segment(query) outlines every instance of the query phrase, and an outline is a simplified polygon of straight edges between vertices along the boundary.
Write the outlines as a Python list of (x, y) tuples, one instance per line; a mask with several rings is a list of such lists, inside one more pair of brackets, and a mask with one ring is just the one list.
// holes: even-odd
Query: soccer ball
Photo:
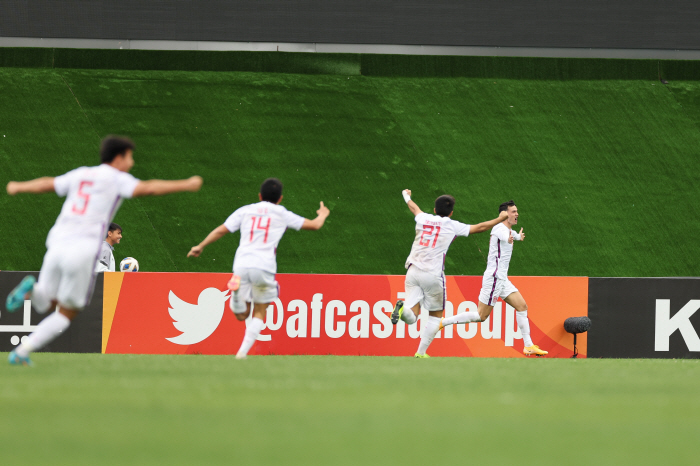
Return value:
[(135, 258), (131, 257), (127, 257), (121, 261), (120, 266), (120, 271), (125, 272), (139, 272), (139, 263)]

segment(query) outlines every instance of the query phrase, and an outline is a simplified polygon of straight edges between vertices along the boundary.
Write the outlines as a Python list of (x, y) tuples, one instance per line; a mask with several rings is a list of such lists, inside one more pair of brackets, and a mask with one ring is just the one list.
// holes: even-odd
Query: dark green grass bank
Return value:
[(697, 396), (700, 368), (696, 360), (535, 360), (456, 358), (431, 359), (350, 357), (254, 357), (242, 362), (229, 357), (36, 354), (34, 368), (11, 367), (0, 363), (0, 407), (4, 419), (0, 426), (0, 443), (5, 464), (38, 464), (83, 465), (106, 464), (243, 464), (338, 465), (475, 464), (490, 465), (517, 464), (538, 466), (697, 464), (697, 433), (700, 428), (700, 402)]
[[(695, 239), (700, 114), (699, 81), (674, 81), (662, 86), (656, 75), (691, 76), (693, 67), (682, 62), (600, 61), (585, 62), (535, 59), (483, 59), (469, 67), (452, 56), (452, 65), (403, 59), (362, 56), (355, 69), (353, 56), (302, 57), (292, 65), (249, 56), (253, 69), (325, 74), (193, 71), (76, 69), (68, 67), (89, 61), (71, 56), (46, 56), (57, 68), (0, 68), (0, 182), (60, 174), (72, 168), (96, 163), (99, 138), (110, 133), (130, 135), (137, 143), (135, 175), (142, 178), (180, 178), (199, 173), (206, 181), (201, 193), (126, 201), (115, 220), (124, 227), (124, 238), (115, 257), (137, 256), (146, 271), (229, 271), (239, 235), (232, 235), (209, 247), (200, 259), (185, 259), (186, 252), (239, 206), (256, 201), (260, 181), (275, 175), (285, 183), (284, 205), (303, 216), (313, 217), (321, 200), (333, 211), (321, 232), (289, 232), (281, 242), (278, 258), (280, 272), (323, 273), (401, 273), (413, 238), (413, 221), (399, 193), (409, 187), (421, 208), (431, 212), (434, 198), (446, 192), (458, 198), (454, 218), (470, 224), (495, 217), (499, 203), (512, 198), (517, 201), (528, 241), (519, 245), (510, 269), (512, 275), (699, 276), (699, 244)], [(0, 197), (1, 270), (34, 270), (40, 267), (45, 237), (62, 204), (54, 195)], [(447, 260), (447, 274), (482, 274), (489, 238), (484, 234), (455, 241)], [(93, 62), (100, 66), (118, 63), (92, 51)], [(23, 55), (0, 54), (6, 65), (17, 65)], [(178, 61), (160, 55), (154, 66)], [(443, 65), (447, 77), (431, 77)]]

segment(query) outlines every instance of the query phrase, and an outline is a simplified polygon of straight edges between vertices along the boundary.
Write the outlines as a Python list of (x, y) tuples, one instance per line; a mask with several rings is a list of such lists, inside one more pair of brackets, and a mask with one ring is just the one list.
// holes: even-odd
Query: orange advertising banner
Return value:
[[(397, 299), (403, 298), (405, 276), (361, 275), (277, 274), (281, 296), (268, 309), (266, 325), (249, 355), (348, 355), (413, 356), (419, 344), (422, 316), (414, 326), (401, 322), (392, 326), (389, 316)], [(139, 273), (105, 273), (104, 286), (103, 353), (154, 354), (235, 354), (243, 338), (246, 323), (237, 321), (229, 307), (229, 291), (225, 286), (231, 274), (213, 273)], [(527, 301), (532, 341), (549, 352), (548, 357), (571, 357), (573, 353), (573, 335), (564, 332), (563, 323), (567, 317), (588, 315), (588, 277), (509, 277)], [(427, 352), (432, 356), (473, 357), (522, 357), (523, 343), (512, 307), (499, 300), (487, 322), (448, 326), (439, 333)], [(482, 276), (447, 276), (446, 316), (476, 309)], [(587, 357), (587, 334), (579, 334), (577, 344), (580, 357)]]

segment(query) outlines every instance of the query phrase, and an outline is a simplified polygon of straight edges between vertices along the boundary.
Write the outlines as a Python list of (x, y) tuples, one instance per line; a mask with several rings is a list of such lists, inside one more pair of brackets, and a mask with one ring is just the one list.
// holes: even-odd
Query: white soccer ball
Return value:
[(120, 271), (125, 272), (139, 272), (139, 263), (135, 258), (131, 257), (127, 257), (121, 261), (120, 266)]

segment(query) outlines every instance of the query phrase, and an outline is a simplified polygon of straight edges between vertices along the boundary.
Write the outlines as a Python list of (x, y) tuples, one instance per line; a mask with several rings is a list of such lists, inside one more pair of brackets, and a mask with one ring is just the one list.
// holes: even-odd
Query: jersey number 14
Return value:
[[(250, 233), (250, 242), (253, 242), (253, 237), (256, 230), (261, 230), (265, 232), (264, 237), (263, 243), (267, 242), (269, 231), (271, 220), (271, 218), (267, 217), (267, 223), (263, 226), (262, 221), (263, 217), (259, 217), (253, 216), (252, 219), (252, 223)], [(257, 226), (255, 225), (257, 221)]]

